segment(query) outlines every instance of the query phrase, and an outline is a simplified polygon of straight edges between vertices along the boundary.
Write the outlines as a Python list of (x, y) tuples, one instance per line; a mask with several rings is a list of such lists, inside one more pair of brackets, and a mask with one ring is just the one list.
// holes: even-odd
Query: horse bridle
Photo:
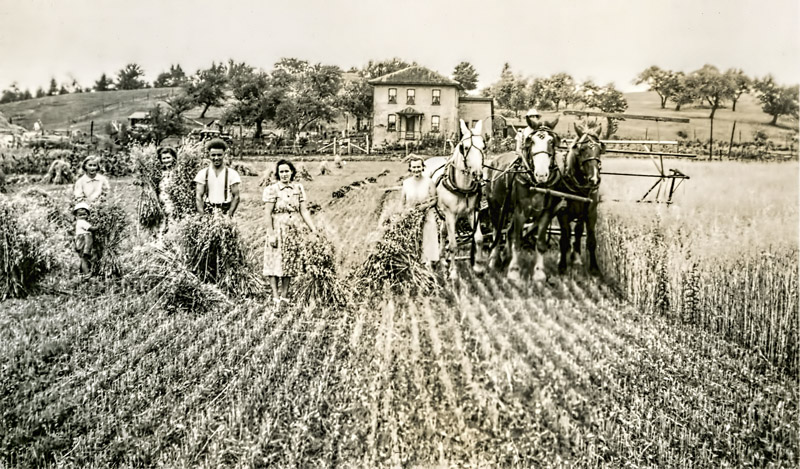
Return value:
[(466, 137), (459, 142), (458, 147), (461, 156), (464, 169), (460, 169), (456, 168), (463, 173), (469, 173), (467, 158), (467, 153), (469, 153), (465, 151), (465, 142), (469, 139), (470, 145), (470, 149), (474, 148), (476, 150), (480, 153), (481, 159), (481, 166), (484, 167), (483, 163), (485, 160), (485, 153), (481, 148), (474, 145), (473, 140), (474, 135), (470, 134), (468, 139)]
[[(592, 134), (584, 133), (573, 145), (573, 149), (577, 150), (579, 157), (579, 164), (582, 172), (585, 176), (586, 172), (583, 167), (587, 162), (595, 160), (598, 164), (598, 170), (600, 170), (602, 166), (602, 161), (599, 156), (592, 156), (585, 158), (581, 158), (583, 154), (582, 148), (588, 147), (590, 149), (599, 148), (598, 155), (604, 152), (603, 146), (598, 137)], [(599, 186), (600, 182), (599, 173), (598, 176), (598, 180), (597, 184), (592, 186)], [(574, 175), (572, 177), (574, 180)]]
[[(548, 149), (543, 151), (538, 151), (529, 155), (531, 159), (538, 154), (545, 153), (552, 158), (555, 152), (555, 143), (551, 142), (548, 145)], [(534, 133), (530, 135), (533, 136), (540, 133), (547, 134), (552, 136), (554, 140), (558, 137), (551, 129), (541, 127)], [(553, 150), (550, 149), (551, 143)]]

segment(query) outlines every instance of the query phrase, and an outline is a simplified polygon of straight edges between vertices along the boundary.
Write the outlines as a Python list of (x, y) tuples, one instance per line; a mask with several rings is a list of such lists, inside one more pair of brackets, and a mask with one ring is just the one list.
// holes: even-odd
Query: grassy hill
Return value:
[[(41, 120), (46, 129), (59, 129), (74, 128), (88, 131), (91, 121), (95, 122), (95, 131), (102, 130), (106, 123), (115, 120), (124, 122), (132, 112), (146, 110), (177, 92), (177, 89), (163, 88), (74, 94), (47, 97), (0, 105), (0, 112), (30, 130), (36, 120)], [(682, 111), (674, 111), (674, 104), (660, 110), (659, 96), (653, 92), (625, 93), (629, 105), (627, 113), (669, 117), (680, 117), (692, 119), (689, 124), (647, 121), (643, 120), (628, 120), (620, 123), (619, 137), (635, 139), (677, 139), (677, 132), (683, 129), (691, 139), (707, 140), (709, 135), (709, 109), (702, 107), (685, 106)], [(743, 95), (739, 101), (736, 113), (727, 108), (717, 110), (715, 118), (714, 139), (725, 141), (730, 139), (733, 122), (736, 121), (735, 141), (752, 141), (755, 130), (764, 130), (776, 144), (783, 145), (797, 134), (798, 121), (784, 116), (778, 120), (778, 126), (769, 125), (771, 117), (762, 112), (760, 104), (753, 95)], [(573, 116), (562, 116), (558, 127), (558, 131), (566, 131), (577, 118)], [(206, 118), (218, 118), (222, 112), (222, 108), (211, 108), (206, 114)], [(202, 109), (198, 107), (187, 112), (186, 117), (197, 119)], [(545, 117), (550, 119), (555, 113), (546, 113)]]
[(46, 97), (0, 105), (0, 111), (15, 123), (31, 130), (36, 121), (40, 119), (46, 130), (67, 129), (78, 129), (88, 131), (92, 121), (95, 121), (95, 131), (102, 131), (104, 125), (114, 120), (125, 122), (132, 112), (147, 110), (176, 92), (173, 88), (154, 88), (147, 89), (70, 94)]

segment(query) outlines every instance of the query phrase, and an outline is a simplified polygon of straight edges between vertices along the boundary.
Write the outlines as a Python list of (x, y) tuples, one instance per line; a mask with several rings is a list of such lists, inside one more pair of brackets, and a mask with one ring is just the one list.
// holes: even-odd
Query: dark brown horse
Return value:
[(566, 155), (563, 173), (555, 189), (591, 199), (590, 203), (566, 199), (566, 208), (558, 212), (557, 217), (560, 228), (560, 248), (559, 273), (564, 273), (568, 267), (567, 256), (570, 249), (571, 235), (571, 222), (575, 220), (573, 251), (569, 257), (574, 265), (581, 265), (581, 240), (585, 224), (587, 236), (586, 243), (590, 261), (589, 272), (596, 275), (600, 273), (596, 255), (596, 237), (595, 230), (597, 219), (597, 207), (599, 200), (599, 193), (601, 161), (600, 157), (605, 151), (605, 145), (597, 136), (602, 134), (600, 125), (585, 128), (575, 123), (575, 129), (578, 137), (570, 146)]
[(522, 155), (512, 152), (501, 155), (492, 161), (487, 172), (489, 212), (493, 229), (493, 242), (489, 266), (500, 267), (500, 249), (499, 242), (509, 217), (510, 221), (505, 249), (512, 251), (507, 275), (510, 280), (519, 280), (520, 276), (519, 258), (522, 247), (522, 233), (524, 225), (533, 222), (535, 227), (536, 253), (533, 278), (536, 282), (545, 280), (543, 255), (547, 247), (546, 235), (557, 201), (552, 196), (536, 191), (535, 188), (552, 188), (560, 177), (555, 162), (555, 150), (559, 143), (559, 137), (552, 129), (557, 124), (558, 119), (552, 122), (545, 122), (536, 129), (529, 129), (523, 135)]

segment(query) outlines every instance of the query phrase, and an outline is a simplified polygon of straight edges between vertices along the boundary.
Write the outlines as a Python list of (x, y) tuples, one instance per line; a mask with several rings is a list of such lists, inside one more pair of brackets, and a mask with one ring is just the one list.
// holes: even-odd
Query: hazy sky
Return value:
[(466, 59), (478, 69), (480, 87), (497, 80), (504, 62), (509, 62), (515, 72), (528, 76), (545, 76), (564, 71), (581, 81), (590, 77), (600, 85), (613, 81), (620, 89), (631, 90), (633, 77), (650, 65), (689, 72), (708, 62), (722, 69), (738, 67), (750, 75), (761, 76), (771, 72), (781, 83), (800, 83), (800, 2), (796, 0), (572, 0), (526, 1), (348, 0), (216, 1), (195, 0), (0, 0), (0, 90), (17, 81), (21, 88), (46, 87), (51, 76), (61, 83), (75, 78), (83, 87), (90, 86), (104, 72), (113, 76), (130, 61), (142, 65), (150, 81), (172, 64), (179, 63), (187, 73), (230, 58), (269, 70), (280, 57), (293, 57), (347, 68), (364, 65), (369, 59), (400, 57), (449, 75), (457, 63)]

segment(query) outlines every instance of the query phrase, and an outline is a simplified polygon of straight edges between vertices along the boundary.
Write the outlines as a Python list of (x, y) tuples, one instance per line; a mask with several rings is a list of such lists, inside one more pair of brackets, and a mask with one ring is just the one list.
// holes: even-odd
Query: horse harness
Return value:
[[(469, 171), (465, 169), (459, 170), (451, 159), (444, 167), (442, 173), (434, 182), (437, 187), (441, 182), (447, 190), (465, 197), (471, 196), (480, 193), (481, 188), (481, 184), (478, 180), (473, 180), (468, 188), (464, 189), (458, 187), (455, 183), (455, 172), (458, 171), (468, 173)], [(464, 167), (467, 168), (467, 154), (465, 151), (464, 143), (467, 139), (463, 139), (458, 145), (459, 151), (463, 160)], [(478, 147), (471, 144), (470, 147), (475, 149), (480, 152), (483, 160), (483, 151)], [(471, 134), (468, 140), (472, 143), (473, 136)]]
[[(577, 178), (575, 172), (575, 167), (582, 168), (585, 163), (589, 161), (596, 160), (599, 167), (601, 164), (601, 159), (596, 155), (591, 157), (582, 159), (578, 161), (576, 165), (565, 164), (565, 169), (562, 179), (568, 190), (578, 195), (588, 195), (597, 190), (600, 183), (599, 178), (597, 184), (593, 184), (588, 182), (582, 184)], [(600, 153), (603, 153), (602, 144), (594, 139), (590, 138), (590, 134), (585, 133), (570, 147), (569, 152), (582, 145), (586, 145), (590, 148), (600, 148)], [(580, 151), (577, 152), (580, 156)]]

